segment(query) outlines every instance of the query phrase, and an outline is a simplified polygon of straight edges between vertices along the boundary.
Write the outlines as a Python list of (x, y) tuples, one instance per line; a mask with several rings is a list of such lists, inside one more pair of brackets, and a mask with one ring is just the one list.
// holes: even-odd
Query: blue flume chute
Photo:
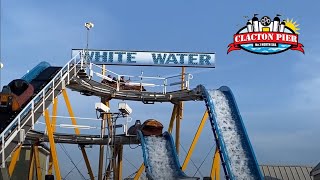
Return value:
[(47, 62), (43, 61), (41, 62), (31, 70), (26, 73), (21, 79), (22, 79), (28, 82), (29, 83), (35, 78), (43, 71), (49, 67), (50, 67), (50, 64)]

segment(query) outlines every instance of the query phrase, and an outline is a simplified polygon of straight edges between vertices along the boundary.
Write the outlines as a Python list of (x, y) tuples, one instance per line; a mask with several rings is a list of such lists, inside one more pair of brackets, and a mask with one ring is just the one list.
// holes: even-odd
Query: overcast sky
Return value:
[[(2, 60), (4, 67), (1, 71), (1, 85), (7, 84), (13, 79), (19, 78), (41, 61), (47, 61), (56, 66), (62, 66), (70, 59), (71, 49), (86, 47), (86, 31), (83, 24), (91, 20), (95, 25), (90, 34), (90, 48), (106, 49), (203, 52), (216, 52), (216, 68), (196, 73), (191, 84), (194, 88), (197, 84), (203, 84), (210, 89), (218, 88), (223, 85), (229, 86), (233, 91), (255, 152), (260, 164), (287, 164), (315, 166), (320, 160), (319, 154), (320, 148), (319, 138), (320, 116), (320, 96), (318, 96), (320, 85), (319, 35), (317, 22), (319, 1), (291, 1), (287, 3), (279, 1), (190, 1), (178, 0), (146, 1), (78, 1), (74, 0), (62, 1), (2, 1), (1, 17), (2, 21), (1, 28)], [(305, 47), (305, 54), (289, 50), (281, 54), (266, 56), (253, 54), (243, 51), (234, 51), (227, 55), (227, 45), (233, 41), (233, 36), (247, 21), (244, 16), (252, 17), (256, 13), (261, 17), (265, 15), (272, 17), (279, 13), (283, 19), (291, 18), (299, 24), (299, 40)], [(181, 144), (187, 150), (205, 109), (202, 102), (188, 102), (186, 107), (181, 133), (183, 134)], [(142, 103), (129, 102), (133, 109), (132, 119), (142, 119), (155, 118), (160, 120), (167, 129), (172, 108), (171, 104), (142, 105)], [(79, 93), (68, 91), (76, 116), (95, 118), (94, 104), (100, 99), (80, 96)], [(149, 76), (164, 76), (179, 73), (180, 68), (128, 67), (110, 67), (113, 71), (130, 73), (137, 76), (142, 71)], [(214, 142), (208, 122), (193, 158), (198, 168), (208, 152), (212, 158)], [(134, 172), (142, 161), (141, 147), (131, 150), (126, 146), (124, 158), (126, 166), (124, 173), (125, 177)], [(63, 178), (74, 167), (58, 145), (60, 163)], [(98, 158), (97, 148), (88, 151), (96, 175)], [(76, 146), (66, 145), (76, 163), (82, 158)], [(209, 175), (211, 161), (209, 157), (205, 162), (201, 171), (202, 175)], [(68, 115), (61, 96), (60, 101), (59, 115)], [(196, 168), (190, 163), (186, 174), (193, 175)], [(82, 160), (78, 166), (87, 178), (86, 170)], [(80, 176), (75, 170), (68, 176), (69, 180)], [(82, 123), (99, 127), (99, 123), (80, 121)], [(188, 72), (199, 72), (199, 69), (186, 68)], [(64, 119), (59, 119), (59, 123), (71, 123)], [(113, 101), (111, 106), (116, 107), (118, 101)], [(185, 154), (182, 149), (181, 156), (182, 161)]]

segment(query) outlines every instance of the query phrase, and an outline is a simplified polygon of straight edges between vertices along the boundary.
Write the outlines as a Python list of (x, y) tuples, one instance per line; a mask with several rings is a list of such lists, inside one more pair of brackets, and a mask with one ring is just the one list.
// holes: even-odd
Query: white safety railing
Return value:
[[(79, 57), (80, 53), (79, 53), (70, 60), (54, 77), (38, 94), (34, 97), (5, 129), (3, 131), (0, 135), (1, 147), (0, 156), (1, 154), (1, 167), (5, 167), (5, 149), (12, 141), (21, 131), (26, 124), (31, 122), (32, 129), (34, 129), (34, 125), (36, 120), (34, 116), (35, 112), (44, 112), (45, 108), (45, 102), (48, 98), (52, 97), (52, 103), (54, 98), (59, 94), (54, 94), (57, 89), (61, 84), (64, 81), (66, 85), (69, 84), (71, 78), (69, 74), (73, 71), (75, 76), (77, 73), (77, 69), (76, 67), (80, 65), (81, 61), (78, 57)], [(25, 134), (19, 136), (25, 138)], [(42, 109), (39, 108), (42, 106)]]
[[(91, 79), (102, 82), (106, 82), (110, 85), (114, 85), (117, 91), (120, 91), (120, 87), (124, 85), (128, 87), (132, 86), (136, 86), (140, 91), (144, 91), (144, 87), (149, 89), (146, 91), (152, 92), (159, 91), (166, 95), (169, 87), (175, 87), (180, 86), (174, 90), (180, 90), (183, 83), (185, 89), (190, 90), (190, 81), (194, 77), (189, 73), (183, 73), (184, 79), (182, 82), (181, 74), (166, 77), (144, 76), (142, 71), (141, 75), (135, 76), (123, 74), (119, 74), (112, 71), (108, 69), (105, 69), (100, 65), (89, 63), (89, 66), (83, 66), (83, 68), (86, 68), (87, 72)], [(154, 88), (151, 90), (148, 88)], [(171, 90), (175, 88), (171, 88)]]

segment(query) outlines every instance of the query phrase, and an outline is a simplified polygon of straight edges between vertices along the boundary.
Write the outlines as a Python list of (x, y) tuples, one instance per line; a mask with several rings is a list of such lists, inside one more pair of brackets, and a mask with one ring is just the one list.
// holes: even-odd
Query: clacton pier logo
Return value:
[(300, 28), (298, 28), (299, 24), (292, 19), (280, 20), (280, 15), (276, 15), (271, 21), (271, 18), (267, 16), (263, 16), (260, 20), (255, 13), (254, 17), (247, 22), (246, 26), (242, 27), (233, 37), (234, 42), (228, 45), (228, 49), (227, 53), (236, 50), (240, 50), (242, 49), (251, 53), (267, 55), (281, 53), (290, 49), (298, 51), (304, 53), (303, 45), (298, 42), (298, 36)]

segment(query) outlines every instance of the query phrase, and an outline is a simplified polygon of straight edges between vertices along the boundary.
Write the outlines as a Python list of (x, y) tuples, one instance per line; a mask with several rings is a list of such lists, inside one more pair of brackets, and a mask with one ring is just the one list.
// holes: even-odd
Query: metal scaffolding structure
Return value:
[[(83, 51), (71, 59), (37, 95), (33, 98), (0, 135), (1, 140), (0, 153), (2, 170), (8, 171), (8, 176), (11, 176), (20, 153), (23, 142), (27, 140), (34, 143), (30, 165), (29, 179), (33, 179), (33, 168), (39, 168), (39, 155), (37, 143), (46, 142), (50, 143), (50, 158), (47, 171), (47, 175), (54, 175), (57, 180), (62, 179), (60, 169), (61, 162), (58, 161), (58, 156), (55, 143), (78, 144), (85, 162), (90, 179), (122, 179), (122, 170), (123, 146), (129, 144), (140, 144), (139, 140), (135, 135), (121, 134), (117, 134), (116, 131), (117, 126), (116, 121), (118, 117), (125, 117), (120, 113), (101, 113), (101, 135), (83, 135), (78, 127), (73, 108), (67, 94), (66, 87), (83, 95), (101, 97), (101, 102), (110, 108), (110, 101), (114, 99), (125, 100), (139, 101), (146, 104), (153, 104), (159, 102), (165, 102), (172, 103), (173, 107), (168, 130), (169, 133), (175, 132), (175, 140), (177, 151), (179, 154), (181, 121), (183, 118), (184, 101), (203, 101), (202, 90), (198, 88), (190, 89), (190, 82), (192, 75), (185, 72), (185, 67), (182, 67), (182, 71), (180, 75), (163, 78), (137, 76), (142, 80), (144, 79), (162, 81), (158, 84), (152, 84), (141, 81), (136, 84), (141, 90), (125, 90), (121, 89), (122, 82), (118, 81), (114, 81), (115, 87), (102, 81), (108, 78), (105, 72), (112, 73), (118, 77), (122, 76), (111, 71), (102, 66), (87, 62)], [(74, 134), (56, 133), (56, 123), (58, 100), (59, 95), (63, 96), (71, 121), (74, 126)], [(95, 177), (85, 149), (86, 145), (100, 145), (99, 172)], [(205, 123), (208, 118), (208, 112), (206, 111), (203, 116), (197, 131), (195, 135), (181, 169), (186, 170)], [(220, 179), (220, 159), (218, 148), (215, 153), (210, 176), (214, 179)], [(34, 126), (40, 116), (44, 116), (46, 127), (45, 131), (35, 131)], [(143, 85), (150, 85), (159, 91), (142, 91)], [(141, 175), (144, 169), (143, 162), (133, 179), (138, 179)], [(169, 92), (168, 87), (180, 85), (180, 88)], [(42, 175), (40, 170), (36, 170), (37, 178), (41, 179)], [(9, 156), (12, 158), (9, 166), (5, 165)], [(52, 111), (51, 116), (48, 108), (52, 104)], [(105, 148), (108, 149), (109, 154), (105, 154)]]

